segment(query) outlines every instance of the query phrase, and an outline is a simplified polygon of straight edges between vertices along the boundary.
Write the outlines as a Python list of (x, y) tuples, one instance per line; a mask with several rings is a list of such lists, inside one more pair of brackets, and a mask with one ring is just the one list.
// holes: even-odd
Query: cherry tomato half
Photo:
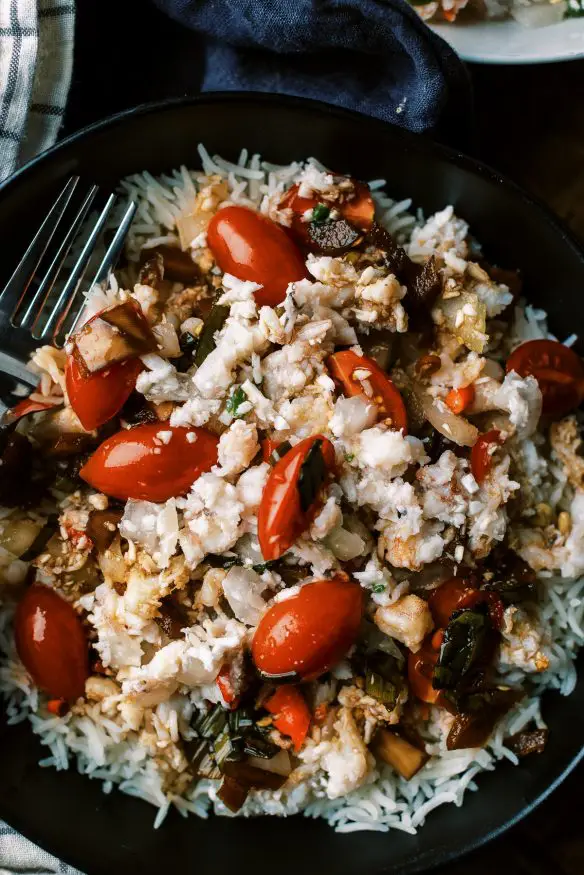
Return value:
[(556, 341), (544, 340), (533, 340), (522, 344), (512, 353), (506, 364), (507, 372), (514, 371), (523, 377), (532, 375), (536, 378), (542, 393), (543, 403), (542, 414), (560, 417), (579, 405), (584, 398), (584, 365), (580, 357), (571, 349)]
[(230, 664), (224, 664), (217, 675), (216, 682), (222, 697), (225, 703), (231, 711), (238, 707), (240, 701), (240, 697), (236, 695), (231, 676), (231, 668)]
[(411, 692), (421, 701), (431, 704), (441, 704), (443, 698), (440, 690), (433, 689), (432, 682), (432, 676), (433, 670), (438, 660), (442, 636), (436, 630), (426, 637), (420, 649), (415, 653), (409, 652), (408, 657), (407, 674)]
[(311, 714), (305, 699), (300, 690), (294, 686), (280, 686), (264, 703), (265, 708), (274, 716), (273, 725), (278, 731), (292, 739), (296, 753), (300, 750), (306, 738), (311, 723)]
[(210, 221), (207, 232), (207, 241), (220, 269), (241, 279), (261, 284), (263, 288), (254, 293), (257, 305), (276, 306), (284, 300), (289, 283), (305, 278), (307, 274), (302, 255), (293, 242), (281, 227), (263, 215), (241, 206), (230, 206), (218, 211)]
[(356, 370), (365, 370), (371, 373), (367, 378), (373, 390), (373, 396), (370, 400), (378, 406), (380, 419), (391, 419), (393, 429), (407, 431), (407, 416), (405, 406), (400, 393), (391, 380), (375, 361), (365, 356), (360, 356), (349, 349), (332, 354), (326, 362), (332, 377), (341, 384), (346, 395), (351, 396), (364, 394), (363, 383), (353, 375)]
[(334, 578), (305, 584), (297, 594), (271, 606), (261, 619), (252, 642), (252, 655), (254, 663), (260, 672), (271, 677), (294, 675), (303, 680), (312, 680), (327, 671), (343, 657), (355, 641), (360, 625), (363, 607), (362, 588), (345, 577), (338, 576)]
[(462, 413), (473, 403), (475, 395), (475, 390), (472, 384), (465, 387), (450, 390), (445, 399), (445, 402), (449, 408), (454, 414), (458, 415)]
[(479, 589), (463, 577), (453, 577), (443, 583), (430, 594), (428, 601), (428, 605), (435, 623), (438, 627), (446, 627), (454, 611), (473, 607), (479, 604), (484, 603), (488, 605), (490, 619), (494, 628), (500, 628), (502, 624), (504, 607), (500, 598), (496, 593)]
[[(126, 430), (119, 431), (101, 444), (80, 471), (80, 477), (96, 489), (111, 497), (163, 502), (170, 498), (185, 494), (201, 474), (209, 470), (217, 461), (217, 437), (203, 428), (172, 427), (164, 423), (148, 423)], [(167, 443), (157, 435), (169, 432), (171, 436)], [(189, 440), (188, 436), (195, 434), (195, 440)]]
[[(325, 206), (337, 209), (344, 218), (359, 230), (366, 232), (371, 228), (374, 218), (375, 206), (368, 186), (364, 183), (353, 180), (355, 188), (353, 197), (343, 203), (335, 204), (326, 203)], [(293, 214), (290, 232), (302, 245), (310, 249), (315, 247), (308, 233), (308, 223), (302, 219), (307, 210), (311, 210), (323, 202), (316, 193), (309, 197), (300, 197), (299, 192), (299, 185), (295, 183), (284, 195), (279, 205), (280, 209), (291, 209)]]
[(44, 585), (32, 584), (17, 606), (14, 623), (16, 649), (21, 660), (36, 685), (55, 699), (73, 701), (84, 694), (86, 680), (88, 676), (88, 648), (85, 633), (80, 620), (73, 607), (53, 590)]
[(52, 409), (56, 409), (56, 405), (50, 403), (44, 402), (33, 401), (29, 398), (24, 398), (13, 407), (5, 413), (2, 419), (2, 423), (6, 425), (11, 424), (26, 416), (36, 413)]
[[(310, 507), (306, 510), (302, 509), (301, 498), (298, 484), (303, 464), (316, 441), (321, 440), (321, 451), (326, 469), (330, 472), (335, 462), (334, 448), (330, 441), (321, 435), (315, 435), (301, 441), (276, 463), (270, 473), (262, 494), (258, 515), (258, 538), (264, 561), (271, 561), (279, 558), (309, 526), (319, 505), (319, 495), (316, 495)], [(324, 483), (320, 484), (318, 490), (319, 494)]]
[(65, 371), (66, 389), (70, 404), (85, 429), (91, 431), (104, 424), (117, 414), (134, 389), (138, 375), (143, 369), (142, 362), (137, 358), (115, 363), (106, 369), (84, 375), (74, 355), (68, 357)]
[(471, 450), (471, 470), (475, 479), (479, 484), (483, 483), (492, 466), (494, 452), (496, 447), (504, 443), (500, 432), (495, 428), (483, 434), (479, 435)]
[(260, 445), (261, 449), (262, 461), (269, 462), (273, 452), (277, 447), (279, 442), (269, 438), (265, 438), (267, 439), (262, 440)]

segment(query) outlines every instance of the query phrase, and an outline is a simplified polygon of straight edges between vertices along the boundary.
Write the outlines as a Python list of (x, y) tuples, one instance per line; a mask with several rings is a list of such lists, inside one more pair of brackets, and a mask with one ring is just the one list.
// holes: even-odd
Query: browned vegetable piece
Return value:
[(56, 436), (53, 443), (44, 447), (43, 450), (45, 456), (55, 458), (62, 458), (75, 455), (86, 450), (93, 440), (92, 433), (64, 433)]
[(520, 732), (506, 740), (506, 745), (519, 757), (523, 757), (535, 753), (543, 753), (548, 739), (549, 733), (548, 729), (538, 729), (536, 730), (525, 730)]
[(155, 619), (156, 623), (170, 639), (175, 640), (181, 637), (181, 630), (190, 624), (185, 610), (172, 599), (168, 598), (162, 601), (159, 611), (160, 616)]
[(425, 764), (429, 758), (428, 754), (414, 746), (410, 742), (393, 732), (382, 728), (376, 734), (373, 747), (376, 754), (385, 762), (396, 770), (405, 780), (410, 780)]
[(235, 779), (226, 775), (223, 779), (219, 789), (217, 795), (230, 811), (235, 812), (239, 811), (245, 802), (250, 788), (248, 785), (242, 784)]
[(138, 283), (157, 289), (164, 278), (164, 260), (162, 254), (154, 250), (149, 250), (142, 251), (141, 265), (138, 277)]
[(117, 532), (119, 523), (123, 515), (123, 510), (94, 510), (90, 512), (86, 529), (86, 534), (94, 544), (98, 552), (103, 552), (109, 548)]
[(147, 401), (144, 396), (134, 390), (125, 403), (120, 412), (120, 418), (127, 425), (134, 426), (158, 421), (158, 417), (150, 402)]
[(469, 695), (465, 704), (465, 709), (456, 715), (447, 737), (446, 745), (448, 750), (455, 750), (468, 748), (481, 747), (485, 744), (492, 732), (498, 720), (523, 698), (524, 693), (520, 690), (512, 689), (491, 689), (478, 693)]
[(159, 245), (152, 251), (162, 258), (165, 278), (188, 285), (198, 281), (200, 277), (200, 271), (198, 266), (193, 260), (188, 252), (184, 251), (179, 248), (166, 245)]
[(366, 241), (383, 251), (386, 265), (409, 290), (402, 301), (410, 320), (410, 327), (421, 327), (429, 323), (430, 319), (431, 308), (442, 290), (442, 281), (433, 256), (422, 265), (413, 262), (402, 247), (398, 245), (388, 231), (374, 222), (367, 235)]
[(242, 784), (259, 789), (279, 790), (287, 780), (286, 776), (258, 768), (247, 761), (235, 761), (225, 760), (221, 767), (224, 774), (236, 780)]
[(322, 253), (328, 255), (339, 255), (356, 246), (361, 240), (363, 236), (362, 232), (345, 219), (339, 219), (320, 223), (312, 222), (308, 225), (308, 234), (313, 245)]
[(157, 344), (149, 325), (138, 306), (130, 300), (105, 310), (85, 324), (75, 336), (75, 354), (80, 367), (90, 373), (99, 371), (116, 362), (156, 350)]

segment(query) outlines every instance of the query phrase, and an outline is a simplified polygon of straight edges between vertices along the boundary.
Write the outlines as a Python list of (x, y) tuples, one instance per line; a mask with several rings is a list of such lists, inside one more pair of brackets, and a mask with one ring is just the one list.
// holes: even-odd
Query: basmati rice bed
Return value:
[[(361, 195), (354, 181), (332, 176), (313, 158), (281, 168), (243, 150), (235, 165), (199, 147), (201, 170), (180, 169), (155, 179), (147, 171), (122, 181), (122, 190), (139, 204), (123, 265), (106, 290), (90, 289), (84, 319), (133, 301), (157, 339), (157, 350), (144, 353), (134, 392), (116, 416), (121, 429), (158, 421), (155, 453), (172, 452), (176, 429), (189, 429), (194, 444), (203, 428), (218, 438), (218, 459), (185, 489), (161, 502), (131, 496), (121, 502), (79, 479), (78, 453), (47, 461), (59, 435), (75, 433), (86, 455), (106, 435), (84, 430), (64, 372), (82, 348), (75, 337), (64, 352), (43, 346), (30, 363), (39, 376), (39, 394), (53, 409), (20, 419), (15, 430), (36, 448), (35, 465), (50, 475), (36, 502), (0, 508), (1, 682), (9, 723), (28, 721), (48, 752), (40, 765), (63, 770), (72, 764), (110, 792), (116, 787), (157, 807), (156, 828), (173, 806), (182, 814), (303, 815), (323, 818), (339, 832), (400, 830), (413, 834), (439, 804), (460, 805), (480, 774), (504, 758), (516, 764), (527, 743), (546, 741), (540, 696), (548, 688), (569, 696), (577, 682), (574, 661), (584, 638), (584, 474), (578, 450), (580, 422), (574, 415), (541, 419), (542, 395), (536, 377), (505, 371), (505, 360), (524, 341), (551, 340), (544, 313), (518, 297), (514, 276), (487, 265), (465, 222), (449, 207), (428, 218), (386, 195), (382, 179), (368, 183), (377, 225), (394, 237), (363, 235), (337, 254), (304, 253), (307, 275), (290, 283), (282, 302), (256, 306), (257, 283), (222, 272), (208, 244), (207, 228), (219, 211), (234, 206), (256, 211), (297, 235), (318, 224), (340, 222)], [(256, 631), (277, 610), (293, 609), (307, 585), (327, 579), (360, 589), (363, 612), (360, 628), (333, 663), (292, 689), (311, 717), (299, 739), (269, 702), (280, 682), (254, 673)], [(15, 649), (14, 610), (34, 578), (73, 605), (91, 648), (84, 695), (68, 703), (38, 689)], [(335, 459), (295, 537), (277, 558), (266, 563), (257, 522), (271, 473), (280, 462), (268, 454), (287, 441), (293, 448), (315, 434), (332, 445)], [(413, 266), (407, 279), (387, 254), (398, 243), (436, 285), (421, 335), (411, 308)], [(381, 396), (372, 357), (406, 399), (409, 435), (398, 429)], [(193, 361), (212, 302), (226, 309), (204, 359)], [(357, 390), (339, 378), (329, 357), (347, 349), (364, 358), (352, 378)], [(457, 639), (464, 665), (448, 663), (448, 645), (461, 618), (483, 630), (477, 639)], [(471, 712), (491, 723), (475, 747), (456, 734)], [(469, 448), (478, 435), (498, 431), (480, 477)], [(229, 742), (240, 803), (228, 796), (219, 736)], [(440, 601), (455, 576), (468, 588), (439, 622)], [(192, 266), (192, 280), (177, 280), (168, 264), (180, 254)], [(95, 539), (95, 516), (110, 512), (107, 546)], [(452, 672), (438, 690), (432, 662), (415, 668), (433, 648), (433, 662)], [(297, 215), (289, 191), (294, 185), (309, 204)], [(452, 411), (452, 394), (468, 388), (464, 410)], [(494, 717), (490, 698), (496, 694), (508, 697)], [(247, 719), (242, 743), (230, 720)], [(205, 732), (205, 720), (218, 720), (218, 735)], [(390, 752), (398, 738), (408, 764)], [(256, 769), (246, 787), (241, 763)]]

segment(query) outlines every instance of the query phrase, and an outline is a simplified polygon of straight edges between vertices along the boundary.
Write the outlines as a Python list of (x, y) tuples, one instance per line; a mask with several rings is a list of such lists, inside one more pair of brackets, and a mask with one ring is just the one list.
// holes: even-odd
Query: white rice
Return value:
[[(339, 799), (329, 800), (318, 786), (312, 787), (313, 799), (302, 811), (308, 817), (323, 817), (339, 832), (400, 830), (413, 835), (435, 808), (445, 804), (462, 805), (466, 791), (478, 790), (477, 777), (484, 771), (491, 771), (499, 760), (519, 761), (503, 740), (531, 724), (546, 726), (540, 712), (542, 691), (551, 688), (569, 696), (576, 684), (575, 656), (584, 642), (584, 579), (575, 580), (547, 579), (546, 597), (541, 609), (541, 620), (548, 626), (552, 643), (550, 669), (528, 679), (533, 693), (501, 721), (485, 749), (447, 751), (443, 736), (428, 737), (427, 744), (433, 755), (425, 767), (408, 782), (384, 765), (377, 779)], [(0, 691), (5, 695), (8, 724), (17, 724), (27, 719), (48, 754), (39, 765), (64, 770), (72, 765), (89, 777), (100, 781), (106, 794), (117, 784), (122, 791), (158, 807), (153, 826), (158, 829), (172, 806), (181, 814), (207, 817), (215, 802), (215, 785), (202, 780), (183, 797), (165, 795), (159, 774), (135, 733), (120, 741), (121, 727), (101, 713), (98, 705), (87, 705), (85, 716), (48, 717), (14, 649), (11, 627), (12, 609), (0, 611), (0, 648), (7, 658), (0, 668)], [(176, 242), (175, 220), (196, 195), (203, 176), (183, 166), (157, 179), (145, 170), (121, 182), (122, 190), (139, 204), (128, 246), (129, 258), (137, 261), (142, 247)], [(299, 163), (278, 167), (243, 149), (236, 164), (211, 154), (200, 144), (199, 153), (204, 174), (216, 174), (227, 179), (232, 201), (264, 208), (267, 197), (288, 187), (302, 169)], [(370, 183), (381, 222), (401, 240), (416, 221), (410, 200), (393, 201), (384, 191), (385, 180), (379, 179)], [(513, 345), (530, 338), (549, 337), (545, 312), (528, 305), (516, 308)], [(294, 813), (300, 806), (292, 793), (290, 799), (271, 804), (271, 811), (280, 814)], [(172, 738), (178, 738), (177, 714), (173, 711), (167, 726)], [(244, 817), (259, 812), (253, 795), (241, 812)], [(506, 676), (508, 681), (526, 683), (526, 675), (517, 669)], [(570, 346), (577, 338), (572, 334), (565, 342)]]

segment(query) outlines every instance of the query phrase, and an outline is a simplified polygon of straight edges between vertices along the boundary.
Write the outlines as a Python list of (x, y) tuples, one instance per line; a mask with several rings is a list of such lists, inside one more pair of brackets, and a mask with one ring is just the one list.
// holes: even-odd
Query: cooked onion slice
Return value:
[(103, 311), (87, 322), (74, 337), (75, 352), (81, 365), (90, 373), (97, 372), (117, 362), (156, 350), (158, 345), (149, 325), (138, 306), (133, 301), (127, 301)]
[(414, 379), (409, 378), (408, 387), (411, 391), (424, 416), (438, 432), (458, 445), (472, 447), (476, 441), (479, 433), (477, 428), (460, 415), (453, 414), (445, 404), (436, 400)]

